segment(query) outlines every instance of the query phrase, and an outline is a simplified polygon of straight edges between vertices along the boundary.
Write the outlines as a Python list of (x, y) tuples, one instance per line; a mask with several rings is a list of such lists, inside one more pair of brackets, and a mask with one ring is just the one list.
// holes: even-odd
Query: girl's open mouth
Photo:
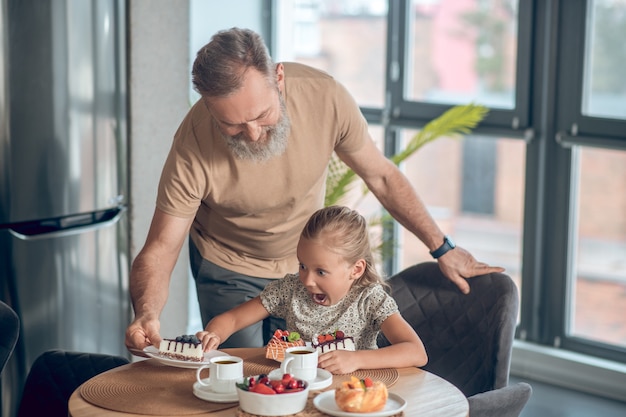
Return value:
[(312, 297), (315, 303), (316, 302), (318, 304), (323, 305), (327, 298), (325, 294), (322, 294), (318, 293), (316, 294), (312, 294)]

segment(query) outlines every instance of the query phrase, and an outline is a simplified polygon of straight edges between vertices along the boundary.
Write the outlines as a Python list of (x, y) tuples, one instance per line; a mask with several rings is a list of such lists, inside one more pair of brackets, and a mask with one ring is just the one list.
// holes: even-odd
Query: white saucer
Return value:
[[(331, 385), (333, 380), (332, 373), (323, 369), (318, 368), (317, 372), (317, 376), (315, 380), (309, 383), (309, 389), (313, 391), (314, 390), (319, 390), (327, 387)], [(267, 376), (271, 379), (282, 379), (282, 373), (280, 367), (270, 372)]]
[(405, 409), (407, 403), (403, 398), (398, 395), (393, 393), (389, 393), (388, 399), (384, 409), (378, 412), (366, 413), (354, 413), (342, 411), (336, 404), (334, 396), (335, 395), (334, 391), (326, 391), (316, 396), (313, 401), (314, 406), (320, 411), (331, 416), (342, 417), (357, 417), (366, 415), (369, 417), (382, 417), (391, 416), (400, 412)]
[(212, 390), (210, 378), (207, 378), (202, 380), (204, 383), (209, 384), (208, 386), (201, 385), (198, 381), (193, 384), (193, 394), (197, 397), (203, 400), (220, 403), (238, 402), (238, 396), (236, 391), (232, 393), (217, 393)]

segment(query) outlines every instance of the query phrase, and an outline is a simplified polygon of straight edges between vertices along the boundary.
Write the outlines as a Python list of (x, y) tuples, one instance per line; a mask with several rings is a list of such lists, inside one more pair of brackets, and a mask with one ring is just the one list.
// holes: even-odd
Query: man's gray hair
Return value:
[(195, 90), (204, 97), (225, 97), (234, 93), (241, 87), (245, 73), (250, 67), (266, 75), (270, 83), (275, 82), (274, 71), (274, 64), (266, 46), (260, 36), (252, 30), (236, 28), (232, 28), (215, 33), (210, 42), (199, 50), (193, 65), (192, 74), (192, 79)]

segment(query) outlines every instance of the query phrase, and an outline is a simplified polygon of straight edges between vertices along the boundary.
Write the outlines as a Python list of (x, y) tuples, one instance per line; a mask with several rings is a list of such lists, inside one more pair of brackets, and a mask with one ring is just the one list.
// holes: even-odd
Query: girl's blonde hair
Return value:
[(353, 285), (366, 286), (379, 283), (387, 287), (386, 283), (377, 271), (373, 261), (373, 257), (370, 246), (369, 235), (365, 218), (357, 212), (347, 207), (341, 206), (330, 206), (318, 210), (312, 215), (304, 227), (300, 238), (321, 241), (327, 249), (343, 257), (346, 262), (353, 264), (363, 258), (366, 262), (366, 269), (363, 275)]

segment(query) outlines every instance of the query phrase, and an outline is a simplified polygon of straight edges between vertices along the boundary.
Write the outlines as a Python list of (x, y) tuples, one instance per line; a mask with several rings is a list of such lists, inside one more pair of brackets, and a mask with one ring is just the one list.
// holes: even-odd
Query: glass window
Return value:
[[(263, 16), (262, 2), (243, 0), (231, 0), (227, 2), (220, 2), (217, 8), (215, 3), (204, 0), (190, 0), (189, 6), (190, 22), (189, 57), (190, 55), (189, 74), (199, 49), (209, 42), (211, 38), (216, 32), (234, 27), (247, 28), (255, 31), (267, 40), (267, 35), (263, 31)], [(193, 86), (190, 81), (189, 86), (190, 103), (195, 103), (200, 96), (193, 90)]]
[(576, 186), (576, 223), (574, 241), (573, 271), (570, 288), (569, 330), (572, 335), (626, 347), (626, 265), (626, 185), (626, 152), (585, 147), (575, 148), (578, 171)]
[[(480, 261), (504, 267), (520, 288), (521, 283), (522, 235), (526, 145), (523, 141), (489, 137), (467, 136), (461, 139), (441, 138), (426, 145), (405, 161), (402, 168), (444, 233), (450, 234), (458, 244), (466, 249)], [(410, 233), (401, 228), (400, 233), (400, 270), (416, 263), (432, 260), (427, 248)], [(407, 130), (403, 134), (403, 143), (407, 143), (415, 132)]]
[(626, 83), (624, 77), (624, 63), (626, 63), (626, 51), (623, 40), (626, 36), (626, 0), (590, 0), (588, 8), (583, 89), (582, 113), (585, 115), (608, 118), (626, 119)]
[(513, 109), (515, 104), (518, 0), (412, 0), (410, 4), (409, 41), (407, 56), (408, 67), (405, 74), (407, 89), (404, 93), (407, 100), (447, 104), (465, 104), (472, 101), (494, 108)]
[(384, 106), (387, 16), (387, 2), (383, 0), (295, 0), (279, 2), (279, 16), (276, 59), (280, 61), (295, 61), (324, 70), (344, 84), (361, 106), (379, 108)]

